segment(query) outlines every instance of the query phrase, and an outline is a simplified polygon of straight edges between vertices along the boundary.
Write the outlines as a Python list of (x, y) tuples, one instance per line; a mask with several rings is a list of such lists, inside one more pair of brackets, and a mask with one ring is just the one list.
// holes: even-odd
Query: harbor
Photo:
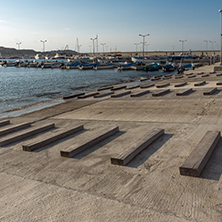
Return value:
[[(0, 200), (1, 214), (1, 221), (144, 221), (221, 221), (222, 203), (222, 182), (221, 178), (222, 170), (221, 158), (222, 154), (222, 141), (220, 135), (222, 128), (221, 118), (222, 86), (222, 71), (215, 71), (217, 63), (186, 70), (182, 73), (167, 73), (156, 71), (152, 72), (136, 71), (116, 72), (118, 76), (126, 73), (132, 75), (132, 79), (127, 78), (123, 81), (119, 81), (95, 85), (85, 91), (67, 91), (62, 95), (63, 103), (36, 111), (9, 118), (2, 118), (0, 122), (0, 158), (1, 196)], [(90, 70), (82, 71), (78, 71), (86, 74)], [(92, 70), (96, 73), (101, 71)]]

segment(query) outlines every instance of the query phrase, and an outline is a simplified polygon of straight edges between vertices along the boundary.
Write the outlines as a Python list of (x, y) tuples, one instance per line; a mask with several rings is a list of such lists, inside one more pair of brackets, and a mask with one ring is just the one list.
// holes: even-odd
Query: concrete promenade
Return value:
[[(222, 131), (222, 86), (216, 84), (222, 81), (222, 76), (219, 72), (213, 73), (214, 65), (187, 71), (176, 79), (174, 75), (168, 79), (156, 81), (152, 81), (155, 85), (144, 89), (137, 87), (130, 89), (124, 88), (115, 92), (115, 94), (123, 93), (128, 90), (132, 92), (114, 97), (110, 95), (98, 98), (73, 99), (57, 106), (10, 119), (10, 125), (0, 126), (0, 131), (18, 124), (30, 122), (32, 126), (0, 137), (0, 142), (15, 136), (20, 139), (20, 134), (30, 135), (30, 130), (54, 123), (56, 127), (7, 145), (0, 148), (0, 221), (4, 222), (13, 221), (29, 222), (34, 221), (63, 221), (67, 222), (80, 221), (88, 222), (121, 221), (129, 222), (142, 221), (176, 221), (180, 222), (193, 221), (209, 221), (220, 222), (222, 218), (222, 140), (220, 140), (208, 162), (199, 177), (184, 176), (180, 174), (179, 168), (201, 140), (207, 131)], [(111, 164), (110, 158), (123, 152), (142, 137), (156, 128), (164, 129), (164, 134), (155, 141), (124, 166)], [(119, 131), (95, 144), (95, 139), (91, 147), (86, 148), (90, 139), (98, 137), (103, 129), (107, 129), (119, 126)], [(84, 147), (84, 150), (70, 158), (61, 156), (59, 152), (75, 147)], [(48, 140), (77, 126), (85, 126), (78, 131), (57, 140)], [(34, 151), (23, 151), (23, 145), (36, 147)], [(163, 90), (168, 90), (165, 95), (153, 96), (153, 94)], [(193, 90), (182, 96), (177, 96), (178, 93), (189, 89)], [(156, 85), (165, 83), (165, 87), (157, 89)], [(215, 88), (210, 95), (203, 95)], [(130, 96), (140, 92), (142, 96)], [(149, 84), (147, 80), (138, 84)], [(39, 141), (47, 141), (45, 145)], [(137, 84), (132, 82), (125, 85)], [(110, 88), (104, 92), (111, 92)], [(142, 93), (148, 90), (151, 92)]]

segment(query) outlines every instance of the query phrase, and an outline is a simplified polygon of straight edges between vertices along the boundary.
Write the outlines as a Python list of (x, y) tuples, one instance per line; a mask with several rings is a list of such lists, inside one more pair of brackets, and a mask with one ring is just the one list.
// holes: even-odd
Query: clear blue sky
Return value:
[(32, 49), (41, 51), (43, 46), (40, 40), (47, 39), (46, 50), (64, 49), (67, 44), (70, 49), (76, 50), (76, 40), (78, 37), (81, 52), (89, 52), (92, 41), (89, 39), (99, 36), (99, 51), (103, 50), (101, 43), (106, 43), (108, 47), (104, 50), (115, 50), (116, 47), (118, 51), (135, 51), (137, 47), (133, 44), (143, 41), (139, 34), (150, 34), (150, 36), (145, 38), (148, 45), (148, 50), (181, 50), (182, 46), (180, 40), (188, 40), (184, 44), (184, 50), (206, 50), (206, 44), (204, 40), (216, 41), (216, 43), (208, 43), (208, 49), (219, 49), (220, 45), (220, 14), (217, 10), (222, 9), (222, 0), (154, 0), (48, 0), (24, 0), (20, 1), (16, 0), (0, 0), (0, 46), (18, 48), (16, 43), (21, 42), (20, 48), (25, 49)]

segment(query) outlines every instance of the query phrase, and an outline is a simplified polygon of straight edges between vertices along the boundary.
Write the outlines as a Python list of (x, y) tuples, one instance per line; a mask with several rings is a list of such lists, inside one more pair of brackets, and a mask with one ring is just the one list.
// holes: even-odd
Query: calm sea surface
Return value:
[[(96, 89), (100, 87), (121, 82), (139, 79), (140, 77), (164, 74), (162, 71), (149, 72), (139, 71), (117, 71), (116, 69), (112, 70), (81, 70), (75, 69), (71, 70), (59, 69), (24, 68), (10, 67), (4, 67), (0, 66), (0, 119), (7, 117), (20, 115), (26, 112), (29, 112), (33, 110), (39, 109), (56, 104), (64, 102), (62, 99), (63, 96), (90, 90)], [(26, 107), (26, 109), (19, 109), (22, 107)]]

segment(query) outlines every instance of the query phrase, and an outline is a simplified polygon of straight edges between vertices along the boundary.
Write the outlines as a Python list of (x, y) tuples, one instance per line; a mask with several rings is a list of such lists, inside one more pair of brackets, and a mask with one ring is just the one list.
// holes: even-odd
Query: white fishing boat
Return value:
[(135, 62), (140, 63), (145, 63), (143, 64), (152, 63), (158, 63), (165, 62), (166, 60), (166, 58), (157, 58), (159, 57), (155, 58), (143, 58), (137, 57), (133, 56), (135, 57), (131, 57), (132, 62), (137, 63)]
[(97, 70), (108, 69), (112, 69), (116, 66), (115, 65), (114, 63), (109, 63), (111, 64), (100, 64), (93, 67), (93, 69)]

